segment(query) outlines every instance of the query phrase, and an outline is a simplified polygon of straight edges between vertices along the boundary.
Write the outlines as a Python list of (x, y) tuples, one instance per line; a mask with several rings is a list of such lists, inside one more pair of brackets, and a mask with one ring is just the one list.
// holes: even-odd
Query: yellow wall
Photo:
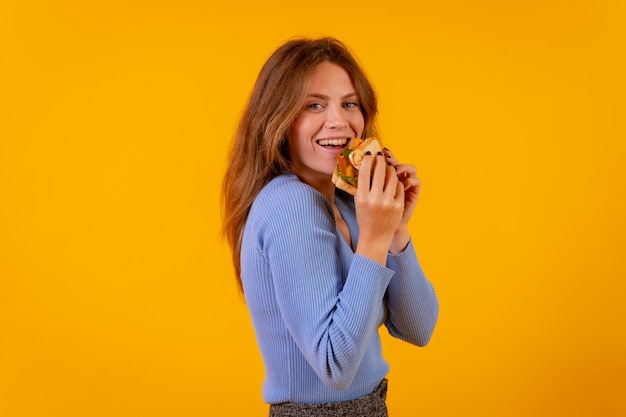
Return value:
[(398, 156), (417, 165), (425, 186), (412, 231), (421, 260), (440, 297), (441, 319), (431, 344), (422, 350), (385, 337), (385, 352), (391, 364), (389, 406), (393, 416), (614, 416), (626, 414), (626, 315), (624, 310), (626, 211), (624, 96), (625, 9), (622, 1), (386, 1), (248, 2), (100, 0), (80, 2), (11, 1), (0, 4), (0, 416), (263, 416), (267, 412), (259, 394), (263, 371), (247, 312), (236, 291), (227, 246), (219, 238), (218, 194), (228, 141), (260, 65), (275, 47), (290, 36), (327, 34), (339, 37), (354, 49), (380, 93), (383, 140)]

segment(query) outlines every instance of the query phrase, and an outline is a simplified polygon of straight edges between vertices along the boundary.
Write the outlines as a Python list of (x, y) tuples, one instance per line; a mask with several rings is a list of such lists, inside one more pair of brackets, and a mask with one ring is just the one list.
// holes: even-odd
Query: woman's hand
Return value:
[(381, 152), (377, 155), (365, 154), (359, 170), (359, 179), (355, 201), (357, 220), (360, 232), (360, 236), (356, 252), (385, 265), (387, 253), (396, 245), (392, 245), (392, 241), (396, 240), (403, 220), (405, 209), (405, 185), (400, 181), (392, 161), (387, 162), (385, 155)]
[(384, 152), (387, 162), (391, 164), (395, 169), (398, 178), (403, 185), (404, 191), (404, 209), (401, 221), (394, 237), (390, 251), (392, 253), (398, 253), (404, 250), (410, 239), (410, 234), (408, 228), (408, 224), (413, 215), (419, 196), (421, 185), (420, 179), (416, 177), (417, 172), (416, 167), (408, 164), (400, 164), (391, 151), (385, 148)]

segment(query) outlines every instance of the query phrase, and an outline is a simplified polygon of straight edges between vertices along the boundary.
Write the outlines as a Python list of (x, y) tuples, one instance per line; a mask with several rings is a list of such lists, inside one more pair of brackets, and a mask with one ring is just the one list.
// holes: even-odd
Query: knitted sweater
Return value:
[[(386, 267), (355, 253), (337, 229), (332, 208), (326, 197), (291, 174), (284, 174), (275, 178), (260, 192), (250, 210), (244, 232), (241, 253), (241, 272), (247, 304), (265, 367), (265, 379), (262, 392), (265, 402), (325, 403), (348, 400), (370, 394), (388, 373), (389, 365), (383, 357), (378, 329), (384, 323), (391, 335), (420, 346), (429, 341), (438, 317), (438, 302), (431, 283), (426, 279), (418, 262), (412, 243), (400, 254), (388, 256)], [(355, 248), (359, 235), (353, 199), (350, 195), (337, 190), (335, 202), (348, 226)]]

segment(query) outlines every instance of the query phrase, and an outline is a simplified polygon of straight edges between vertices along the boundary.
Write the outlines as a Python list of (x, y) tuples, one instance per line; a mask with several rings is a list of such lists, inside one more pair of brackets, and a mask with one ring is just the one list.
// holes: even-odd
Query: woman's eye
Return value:
[(354, 108), (359, 106), (358, 103), (354, 102), (348, 102), (344, 104), (345, 107), (350, 108)]
[(307, 105), (307, 108), (311, 110), (318, 110), (322, 108), (322, 105), (319, 103), (311, 103)]

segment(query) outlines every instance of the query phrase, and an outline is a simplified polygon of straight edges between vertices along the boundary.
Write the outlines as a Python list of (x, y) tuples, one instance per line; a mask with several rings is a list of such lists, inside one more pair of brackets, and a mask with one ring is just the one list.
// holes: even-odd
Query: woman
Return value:
[(423, 274), (414, 251), (408, 225), (418, 199), (420, 184), (413, 166), (400, 163), (389, 150), (362, 158), (356, 197), (334, 188), (331, 178), (339, 153), (355, 139), (378, 135), (375, 124), (377, 101), (373, 88), (349, 50), (335, 38), (291, 40), (276, 49), (261, 70), (233, 141), (223, 185), (224, 231), (233, 251), (233, 261), (240, 289), (245, 295), (266, 371), (262, 397), (270, 406), (270, 416), (387, 416), (385, 399), (388, 364), (383, 358), (378, 328), (384, 323), (392, 336), (423, 347), (431, 337), (438, 315), (438, 302), (432, 286)]

